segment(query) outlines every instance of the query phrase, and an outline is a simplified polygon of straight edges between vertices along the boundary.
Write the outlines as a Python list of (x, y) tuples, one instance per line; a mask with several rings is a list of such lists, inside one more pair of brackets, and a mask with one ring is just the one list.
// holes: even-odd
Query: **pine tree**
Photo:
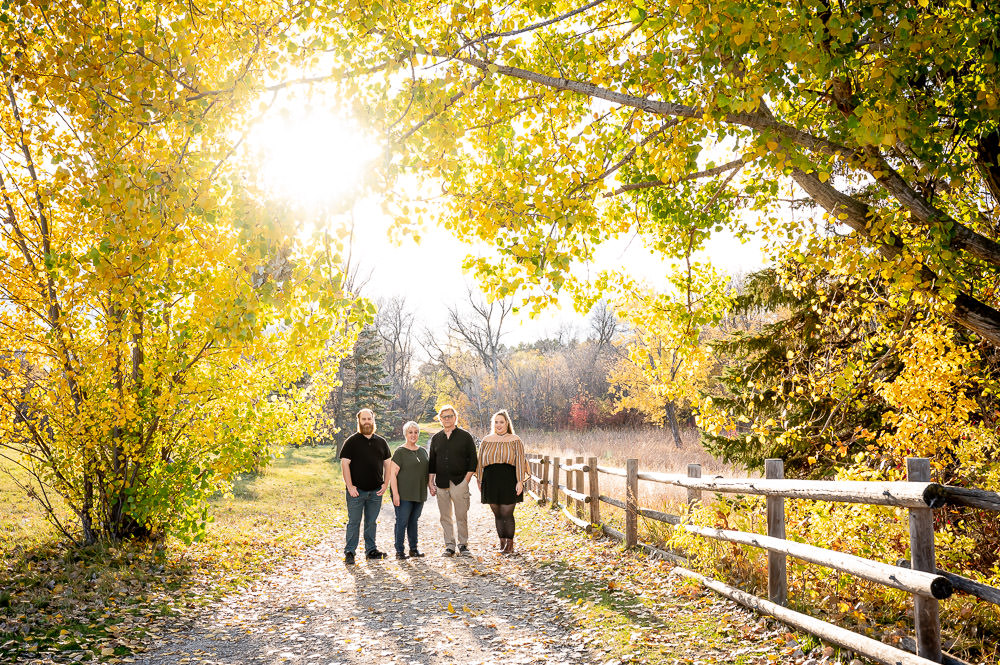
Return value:
[(376, 422), (381, 424), (382, 430), (391, 429), (392, 415), (386, 410), (391, 397), (390, 386), (384, 366), (384, 350), (376, 329), (367, 325), (360, 333), (351, 355), (342, 361), (338, 377), (342, 384), (332, 393), (326, 410), (338, 432), (334, 435), (339, 449), (341, 443), (356, 430), (356, 413), (363, 408), (372, 409), (376, 415)]
[(828, 393), (815, 394), (808, 383), (825, 367), (824, 359), (843, 352), (865, 365), (886, 353), (886, 348), (864, 344), (871, 330), (859, 311), (857, 328), (832, 332), (827, 325), (829, 311), (859, 306), (849, 293), (831, 282), (814, 282), (806, 292), (797, 294), (782, 288), (776, 270), (768, 269), (750, 275), (734, 305), (733, 316), (743, 316), (757, 312), (769, 312), (781, 317), (754, 330), (735, 332), (726, 339), (712, 343), (715, 352), (725, 359), (725, 368), (718, 378), (724, 394), (712, 397), (714, 411), (726, 413), (726, 419), (737, 427), (717, 434), (703, 431), (703, 444), (711, 453), (750, 469), (762, 470), (766, 458), (783, 458), (787, 475), (821, 475), (830, 470), (817, 452), (831, 446), (852, 454), (871, 440), (858, 434), (880, 430), (882, 402), (871, 393), (872, 379), (885, 379), (899, 372), (899, 363), (893, 359), (878, 365), (877, 376), (872, 375), (845, 387), (846, 398), (838, 399)]

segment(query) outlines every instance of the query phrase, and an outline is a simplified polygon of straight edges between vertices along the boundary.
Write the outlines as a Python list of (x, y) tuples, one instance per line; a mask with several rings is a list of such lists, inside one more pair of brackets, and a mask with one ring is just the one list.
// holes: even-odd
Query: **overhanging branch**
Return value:
[[(995, 266), (1000, 266), (1000, 244), (976, 232), (930, 204), (905, 182), (879, 154), (870, 154), (814, 135), (778, 121), (763, 105), (759, 111), (751, 113), (727, 114), (722, 121), (760, 131), (770, 132), (779, 137), (786, 138), (799, 147), (825, 155), (856, 159), (866, 172), (870, 174), (922, 224), (940, 223), (950, 225), (953, 235), (952, 248), (964, 251)], [(664, 116), (695, 119), (704, 116), (704, 109), (617, 92), (591, 83), (546, 75), (521, 68), (488, 62), (471, 56), (455, 56), (454, 59), (484, 71), (532, 82), (557, 90), (572, 92)], [(452, 57), (447, 54), (433, 53), (440, 57)]]
[[(901, 252), (902, 239), (891, 236), (884, 240), (873, 239), (869, 225), (871, 212), (870, 207), (822, 182), (815, 175), (796, 169), (792, 175), (793, 179), (818, 203), (839, 221), (844, 223), (866, 238), (875, 240), (880, 253), (887, 258), (896, 258)], [(1000, 311), (964, 293), (959, 293), (952, 301), (953, 308), (950, 316), (956, 322), (979, 335), (995, 346), (1000, 346)], [(935, 293), (940, 293), (935, 285), (938, 276), (924, 266), (921, 271), (921, 279), (932, 285), (929, 290)]]

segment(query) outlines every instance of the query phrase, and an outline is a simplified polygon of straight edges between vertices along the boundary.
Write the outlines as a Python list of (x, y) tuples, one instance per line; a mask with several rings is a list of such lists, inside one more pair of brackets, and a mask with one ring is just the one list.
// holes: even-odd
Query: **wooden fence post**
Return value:
[[(688, 488), (687, 491), (687, 498), (689, 509), (694, 502), (700, 502), (702, 498), (702, 491)], [(701, 478), (702, 474), (701, 464), (688, 464), (687, 469), (687, 475), (691, 478)]]
[[(581, 469), (575, 472), (574, 490), (582, 494), (586, 492), (584, 484), (584, 471)], [(584, 501), (576, 501), (576, 516), (582, 519), (584, 518)], [(575, 463), (578, 465), (584, 465), (584, 456), (577, 456)]]
[[(941, 662), (942, 658), (938, 600), (920, 595), (913, 595), (917, 651), (917, 655), (936, 662)], [(934, 546), (934, 534), (933, 511), (929, 508), (909, 508), (909, 525), (911, 545), (911, 569), (934, 573), (936, 569)], [(931, 478), (929, 458), (907, 458), (907, 466), (908, 480), (912, 482), (929, 482)]]
[[(770, 601), (780, 605), (787, 605), (787, 558), (784, 554), (768, 551), (768, 591)], [(784, 498), (768, 496), (766, 500), (767, 522), (767, 535), (776, 538), (785, 539), (785, 521)], [(783, 470), (783, 461), (779, 459), (765, 459), (765, 478), (772, 479), (780, 479), (784, 477)]]
[(597, 464), (597, 457), (589, 457), (587, 463), (589, 467), (588, 476), (588, 485), (590, 500), (590, 523), (596, 525), (600, 525), (600, 499), (598, 475)]
[(627, 548), (633, 548), (637, 546), (638, 540), (637, 526), (638, 518), (638, 459), (626, 459), (626, 503), (625, 526), (625, 543)]
[[(574, 474), (571, 469), (565, 468), (573, 465), (573, 459), (571, 455), (563, 460), (563, 474), (565, 477), (565, 485), (567, 490), (574, 490)], [(566, 491), (564, 500), (566, 509), (571, 511), (574, 504), (573, 498)]]
[(559, 481), (560, 461), (559, 457), (553, 457), (552, 478), (552, 498), (551, 507), (556, 509), (559, 505)]
[(550, 459), (547, 455), (542, 457), (542, 472), (539, 476), (542, 478), (541, 495), (543, 505), (548, 502), (549, 492), (549, 477)]

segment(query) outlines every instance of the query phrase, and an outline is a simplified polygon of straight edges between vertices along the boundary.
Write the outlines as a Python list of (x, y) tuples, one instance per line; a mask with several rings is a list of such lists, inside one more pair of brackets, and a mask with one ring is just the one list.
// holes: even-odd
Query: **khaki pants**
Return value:
[(470, 496), (469, 481), (465, 480), (459, 484), (450, 483), (447, 489), (438, 487), (436, 496), (440, 515), (440, 521), (442, 528), (446, 547), (455, 550), (458, 545), (468, 545), (468, 524), (467, 517), (470, 504)]

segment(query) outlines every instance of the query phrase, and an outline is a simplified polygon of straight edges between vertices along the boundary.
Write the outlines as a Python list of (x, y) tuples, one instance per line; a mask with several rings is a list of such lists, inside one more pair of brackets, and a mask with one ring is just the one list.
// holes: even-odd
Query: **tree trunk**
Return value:
[(675, 444), (677, 448), (682, 448), (682, 439), (678, 421), (676, 415), (676, 408), (674, 400), (670, 400), (665, 404), (666, 420), (670, 427), (673, 435)]
[[(92, 514), (93, 506), (93, 484), (89, 477), (84, 480), (84, 497), (82, 509), (80, 515), (84, 546), (94, 544), (97, 540), (97, 535), (93, 527), (93, 518)], [(83, 473), (90, 473), (86, 469)]]

